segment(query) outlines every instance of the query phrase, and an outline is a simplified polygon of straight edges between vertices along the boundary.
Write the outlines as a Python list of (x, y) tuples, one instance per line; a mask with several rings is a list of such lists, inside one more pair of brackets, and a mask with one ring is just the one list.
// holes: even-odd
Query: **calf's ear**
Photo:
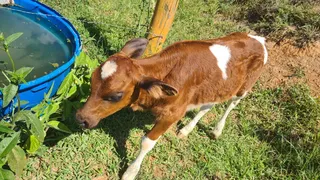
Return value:
[(157, 99), (162, 98), (168, 96), (175, 96), (178, 94), (178, 90), (174, 87), (160, 80), (153, 78), (150, 77), (146, 77), (142, 79), (139, 84), (140, 88), (141, 88), (147, 91), (149, 95), (150, 95)]
[(135, 38), (137, 39), (133, 39), (127, 42), (122, 49), (121, 52), (127, 55), (128, 57), (133, 58), (139, 58), (144, 52), (146, 48), (149, 41), (147, 39), (143, 38)]

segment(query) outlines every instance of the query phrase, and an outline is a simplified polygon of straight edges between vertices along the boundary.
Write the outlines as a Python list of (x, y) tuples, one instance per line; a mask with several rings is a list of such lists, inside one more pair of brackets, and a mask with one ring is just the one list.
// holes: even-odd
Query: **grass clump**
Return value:
[(253, 122), (248, 125), (248, 133), (252, 136), (258, 137), (260, 141), (268, 143), (270, 148), (268, 166), (286, 177), (291, 177), (295, 179), (318, 179), (320, 176), (319, 170), (320, 166), (320, 100), (310, 96), (309, 89), (305, 86), (298, 85), (285, 89), (279, 88), (271, 91), (269, 90), (263, 90), (250, 96), (245, 102), (243, 106), (251, 106), (250, 111), (246, 111), (241, 115), (240, 120), (250, 117)]
[(285, 39), (291, 39), (294, 45), (301, 48), (320, 39), (320, 22), (319, 9), (317, 8), (320, 4), (313, 1), (285, 0), (250, 0), (246, 1), (240, 0), (235, 0), (228, 3), (222, 3), (220, 10), (221, 13), (233, 19), (247, 23), (250, 28), (260, 34), (267, 35), (271, 39), (275, 41), (280, 42)]

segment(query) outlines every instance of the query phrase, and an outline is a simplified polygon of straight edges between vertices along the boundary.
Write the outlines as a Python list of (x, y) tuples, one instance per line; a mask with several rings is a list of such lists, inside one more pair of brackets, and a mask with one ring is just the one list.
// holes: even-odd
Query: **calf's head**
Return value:
[(98, 124), (100, 120), (112, 114), (133, 103), (138, 99), (141, 89), (143, 89), (151, 96), (155, 98), (160, 98), (164, 96), (170, 96), (175, 95), (179, 92), (175, 88), (155, 78), (144, 76), (142, 69), (133, 59), (141, 56), (145, 49), (148, 42), (148, 40), (141, 38), (137, 39), (134, 39), (126, 43), (120, 52), (110, 56), (108, 60), (100, 65), (93, 73), (91, 79), (91, 94), (82, 108), (77, 111), (76, 117), (81, 126), (88, 128), (93, 128)]

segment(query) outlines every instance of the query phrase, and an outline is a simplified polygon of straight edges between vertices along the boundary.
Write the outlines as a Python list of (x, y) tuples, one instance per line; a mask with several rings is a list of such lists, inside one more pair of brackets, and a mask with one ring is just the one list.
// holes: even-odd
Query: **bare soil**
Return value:
[(269, 55), (268, 62), (259, 80), (263, 88), (275, 88), (281, 86), (281, 85), (290, 86), (298, 83), (307, 84), (310, 88), (312, 95), (320, 98), (320, 42), (317, 42), (303, 49), (296, 48), (288, 42), (282, 42), (280, 46), (273, 42), (268, 42), (267, 47)]

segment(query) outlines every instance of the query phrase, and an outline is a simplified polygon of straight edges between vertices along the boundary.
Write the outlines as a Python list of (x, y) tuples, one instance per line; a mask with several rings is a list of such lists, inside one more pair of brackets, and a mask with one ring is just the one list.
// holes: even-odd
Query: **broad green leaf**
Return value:
[(73, 77), (72, 73), (69, 73), (64, 80), (60, 86), (57, 92), (58, 95), (61, 95), (67, 93), (67, 92), (73, 83)]
[(2, 157), (4, 158), (0, 158), (0, 167), (1, 167), (6, 164), (7, 160), (7, 157)]
[(5, 43), (8, 45), (20, 37), (23, 33), (19, 32), (20, 33), (15, 33), (9, 36), (5, 39)]
[(77, 86), (75, 85), (71, 87), (67, 95), (66, 94), (66, 98), (68, 98), (72, 96), (77, 90)]
[(4, 41), (4, 36), (2, 32), (0, 34), (0, 41)]
[(32, 154), (36, 152), (39, 148), (41, 144), (40, 145), (40, 141), (33, 135), (30, 135), (27, 141), (26, 142), (25, 146), (28, 153)]
[(16, 95), (18, 90), (18, 86), (11, 84), (3, 88), (2, 95), (3, 93), (3, 105), (1, 106), (5, 107), (8, 106), (8, 105), (11, 101)]
[(49, 104), (44, 101), (43, 101), (31, 109), (32, 112), (36, 112), (36, 116), (42, 118), (39, 116), (43, 115), (43, 114), (45, 107), (49, 106), (47, 105)]
[(45, 121), (49, 120), (50, 116), (58, 111), (60, 106), (59, 107), (60, 103), (61, 102), (52, 102), (52, 104), (47, 105), (44, 110), (43, 114), (40, 118), (40, 120), (43, 122), (47, 122)]
[(13, 73), (13, 71), (7, 70), (4, 71), (4, 72), (9, 75), (12, 75)]
[(82, 83), (82, 81), (73, 73), (74, 82), (79, 85), (83, 84)]
[[(22, 100), (20, 102), (20, 106), (30, 103), (28, 101)], [(18, 105), (18, 101), (16, 104), (15, 102), (15, 107), (19, 106)]]
[(49, 105), (52, 105), (50, 106), (51, 108), (46, 112), (51, 115), (55, 113), (59, 110), (60, 104), (60, 102), (55, 102)]
[(34, 69), (32, 67), (23, 67), (19, 69), (14, 73), (16, 74), (20, 77), (18, 78), (22, 78), (19, 80), (24, 79), (28, 76), (27, 75)]
[(54, 82), (53, 82), (49, 90), (45, 95), (45, 98), (44, 99), (48, 101), (50, 97), (54, 86)]
[(25, 84), (26, 80), (25, 79), (30, 72), (31, 72), (33, 68), (29, 67), (23, 67), (21, 68), (16, 71), (11, 71), (5, 70), (5, 73), (11, 76), (10, 79), (11, 82), (18, 83), (18, 84), (24, 82)]
[(1, 124), (0, 125), (0, 132), (7, 133), (12, 133), (15, 132), (11, 129)]
[(14, 180), (15, 178), (15, 177), (12, 171), (0, 168), (0, 179), (3, 180)]
[(87, 55), (83, 52), (82, 51), (78, 57), (77, 57), (75, 61), (75, 65), (76, 67), (82, 65), (86, 65), (86, 61)]
[(11, 170), (14, 171), (17, 176), (20, 176), (22, 173), (24, 168), (26, 167), (27, 163), (26, 155), (24, 151), (21, 147), (16, 145), (8, 155), (8, 164)]
[(90, 72), (92, 72), (99, 64), (98, 60), (97, 59), (91, 60), (90, 58), (90, 61), (88, 63), (90, 68)]
[(71, 134), (72, 132), (66, 125), (61, 122), (54, 120), (50, 121), (47, 123), (47, 126), (63, 132)]
[(32, 134), (36, 136), (40, 142), (43, 142), (45, 134), (44, 133), (43, 123), (37, 118), (37, 116), (30, 111), (21, 111), (14, 115), (14, 121), (25, 121), (31, 128), (30, 130)]
[(0, 125), (3, 126), (8, 127), (9, 128), (13, 126), (11, 123), (4, 121), (0, 121)]
[(9, 137), (4, 138), (0, 143), (0, 158), (5, 157), (13, 148), (18, 142), (20, 136), (20, 132), (17, 132), (13, 134)]
[(99, 64), (98, 60), (95, 59), (93, 60), (87, 55), (83, 52), (81, 52), (79, 56), (76, 58), (75, 63), (75, 67), (80, 66), (88, 66), (90, 68), (90, 72), (93, 72), (91, 71), (99, 65)]

